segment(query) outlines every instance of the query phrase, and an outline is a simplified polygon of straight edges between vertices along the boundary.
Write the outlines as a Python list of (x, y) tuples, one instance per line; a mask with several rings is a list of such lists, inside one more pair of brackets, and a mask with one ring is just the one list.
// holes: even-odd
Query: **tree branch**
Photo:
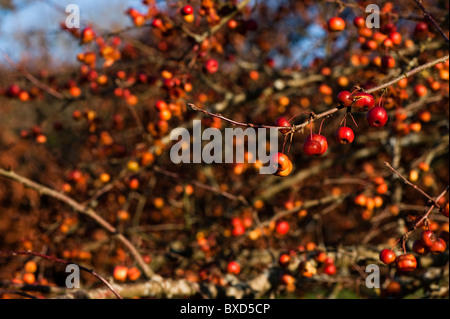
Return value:
[(46, 195), (64, 203), (69, 206), (77, 212), (86, 216), (93, 220), (104, 229), (107, 231), (120, 241), (128, 250), (143, 271), (144, 274), (148, 279), (155, 275), (153, 271), (144, 261), (141, 255), (130, 241), (113, 226), (104, 219), (94, 210), (83, 205), (62, 193), (35, 182), (12, 171), (0, 168), (0, 176), (19, 182), (25, 186), (35, 190), (41, 195)]

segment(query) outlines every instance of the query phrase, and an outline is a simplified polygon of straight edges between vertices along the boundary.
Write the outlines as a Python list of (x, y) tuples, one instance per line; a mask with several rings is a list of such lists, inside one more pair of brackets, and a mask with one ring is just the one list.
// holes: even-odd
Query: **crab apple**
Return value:
[(387, 123), (388, 119), (388, 115), (385, 109), (382, 107), (377, 106), (377, 107), (372, 108), (367, 114), (367, 120), (370, 126), (375, 127), (382, 127)]
[(422, 97), (426, 95), (427, 93), (427, 88), (422, 84), (418, 84), (414, 87), (414, 91), (417, 96)]
[(308, 156), (319, 155), (321, 151), (321, 146), (319, 142), (309, 137), (305, 140), (305, 141), (303, 145), (303, 150)]
[(280, 278), (280, 281), (284, 284), (288, 286), (290, 286), (294, 285), (295, 281), (295, 279), (292, 275), (288, 274), (282, 274)]
[(360, 112), (365, 112), (369, 111), (373, 108), (375, 104), (375, 100), (373, 96), (371, 94), (363, 92), (357, 92), (353, 94), (352, 94), (351, 98), (353, 99), (352, 109), (355, 111)]
[(330, 31), (340, 31), (344, 30), (345, 26), (345, 22), (342, 18), (338, 17), (334, 17), (328, 20), (328, 27)]
[(394, 252), (392, 250), (388, 249), (383, 249), (380, 253), (379, 257), (382, 262), (388, 265), (393, 264), (396, 260), (396, 256)]
[(317, 262), (322, 263), (327, 259), (327, 256), (325, 252), (321, 251), (322, 252), (318, 252), (314, 257), (314, 258)]
[[(283, 117), (280, 117), (275, 121), (275, 125), (279, 127), (290, 127), (291, 125), (287, 119)], [(279, 131), (283, 134), (288, 134), (286, 133), (290, 132), (290, 129), (280, 129)]]
[(86, 43), (90, 42), (94, 39), (95, 35), (95, 33), (91, 27), (86, 27), (88, 28), (83, 29), (82, 34), (82, 38), (81, 36), (82, 43)]
[(343, 144), (349, 144), (353, 142), (354, 138), (354, 133), (352, 129), (348, 127), (340, 127), (335, 133), (335, 137), (338, 143)]
[(128, 268), (124, 266), (117, 266), (114, 268), (113, 275), (114, 279), (121, 282), (125, 282), (128, 274)]
[(238, 25), (237, 21), (233, 19), (232, 19), (228, 21), (227, 24), (228, 28), (233, 29), (235, 29)]
[(37, 269), (37, 264), (33, 261), (28, 261), (25, 265), (24, 267), (25, 271), (31, 273), (35, 273)]
[(289, 264), (291, 259), (289, 254), (284, 253), (280, 255), (278, 261), (280, 265), (280, 266), (285, 267)]
[(429, 230), (427, 230), (422, 232), (421, 237), (422, 242), (428, 247), (430, 247), (434, 244), (436, 240), (436, 236), (433, 231)]
[(277, 166), (277, 171), (281, 171), (287, 169), (289, 165), (290, 161), (287, 155), (278, 152), (274, 154), (271, 162), (276, 164)]
[(15, 97), (15, 96), (19, 95), (19, 94), (21, 91), (20, 87), (16, 84), (12, 84), (8, 89), (7, 91), (7, 95), (11, 97)]
[(441, 211), (444, 216), (448, 218), (449, 216), (449, 203), (447, 203), (444, 209), (441, 210), (443, 211)]
[(164, 109), (160, 111), (158, 117), (159, 115), (159, 119), (163, 121), (167, 121), (171, 119), (172, 115), (170, 111), (168, 109)]
[(283, 170), (278, 171), (273, 175), (284, 177), (289, 175), (292, 171), (293, 167), (292, 162), (289, 161), (287, 168)]
[(239, 274), (241, 269), (239, 263), (236, 262), (236, 261), (232, 261), (228, 263), (227, 268), (228, 273), (235, 274), (235, 275)]
[(420, 36), (426, 34), (428, 31), (428, 24), (424, 22), (418, 22), (415, 27), (414, 32), (415, 35)]
[(428, 251), (428, 247), (424, 244), (422, 240), (415, 240), (413, 244), (412, 250), (417, 254), (422, 256), (427, 254), (429, 250)]
[(286, 155), (282, 153), (274, 153), (272, 160), (271, 158), (271, 163), (275, 163), (274, 164), (276, 168), (276, 173), (275, 171), (274, 175), (283, 177), (288, 175), (291, 173), (292, 169), (293, 168), (292, 163)]
[(22, 278), (25, 283), (30, 285), (35, 283), (35, 281), (36, 279), (34, 274), (32, 273), (28, 273), (28, 272), (24, 274)]
[(401, 44), (402, 38), (401, 34), (399, 32), (395, 31), (396, 32), (391, 32), (389, 35), (389, 39), (396, 45), (397, 45)]
[(245, 232), (245, 227), (241, 224), (237, 224), (239, 225), (235, 225), (232, 230), (232, 235), (236, 237), (239, 236), (243, 235)]
[(363, 17), (359, 16), (357, 16), (353, 21), (354, 25), (358, 28), (362, 28), (365, 27), (365, 19)]
[(444, 252), (446, 248), (446, 244), (444, 240), (441, 238), (437, 239), (436, 240), (429, 249), (431, 253), (435, 254), (439, 254)]
[(141, 274), (140, 270), (136, 267), (131, 267), (133, 268), (128, 269), (127, 275), (129, 280), (132, 281), (136, 281), (141, 275)]
[(399, 271), (408, 272), (410, 272), (416, 269), (417, 265), (417, 261), (415, 257), (411, 254), (403, 254), (405, 255), (401, 255), (396, 258), (396, 266)]
[(321, 150), (319, 154), (320, 155), (324, 154), (328, 148), (328, 142), (325, 136), (318, 134), (312, 134), (312, 139), (313, 139), (319, 142), (321, 146)]
[(160, 111), (168, 109), (168, 106), (166, 102), (162, 100), (157, 100), (155, 104), (155, 108), (159, 111)]
[(328, 143), (326, 137), (322, 135), (318, 134), (312, 134), (307, 137), (307, 138), (303, 146), (303, 148), (306, 154), (309, 155), (308, 151), (311, 150), (314, 152), (316, 148), (315, 144), (310, 141), (317, 141), (320, 145), (320, 149), (316, 151), (313, 155), (317, 155), (318, 156), (323, 155), (326, 151), (328, 147)]
[(352, 105), (353, 101), (353, 100), (351, 97), (351, 93), (348, 91), (341, 91), (337, 96), (338, 102), (344, 107), (348, 107)]
[(187, 23), (192, 23), (195, 19), (195, 18), (194, 14), (190, 14), (188, 15), (184, 15), (183, 17), (184, 21), (189, 22)]
[(395, 67), (395, 60), (392, 56), (388, 55), (384, 55), (381, 59), (381, 66), (386, 69), (392, 68)]
[(152, 22), (152, 26), (159, 29), (162, 28), (163, 28), (163, 21), (161, 19), (157, 18), (158, 19), (154, 19)]
[(183, 15), (188, 15), (193, 14), (194, 10), (192, 6), (190, 5), (185, 5), (182, 9), (181, 11)]
[(276, 232), (281, 235), (284, 235), (288, 233), (290, 227), (288, 222), (286, 221), (280, 221), (276, 226)]
[(211, 58), (206, 61), (204, 65), (207, 72), (212, 74), (217, 72), (219, 68), (219, 64), (218, 64), (217, 60)]
[(336, 264), (326, 264), (324, 268), (324, 273), (328, 275), (332, 275), (336, 274), (337, 270), (336, 266), (334, 265)]

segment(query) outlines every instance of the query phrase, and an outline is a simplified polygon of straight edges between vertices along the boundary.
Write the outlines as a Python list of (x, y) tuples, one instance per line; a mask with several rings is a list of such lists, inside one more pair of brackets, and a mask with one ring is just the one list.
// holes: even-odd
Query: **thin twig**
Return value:
[(62, 193), (35, 182), (12, 171), (6, 170), (0, 168), (0, 175), (7, 178), (18, 182), (25, 186), (35, 190), (41, 195), (45, 195), (51, 197), (64, 203), (79, 213), (87, 216), (96, 222), (104, 229), (116, 237), (129, 251), (143, 271), (145, 276), (148, 278), (154, 277), (154, 272), (144, 261), (141, 255), (133, 244), (122, 234), (117, 231), (117, 229), (104, 219), (95, 211), (78, 202)]
[(423, 13), (425, 17), (429, 19), (434, 26), (441, 34), (444, 38), (446, 42), (449, 42), (449, 38), (448, 37), (428, 11), (424, 6), (422, 2), (422, 0), (413, 0), (421, 9), (424, 13)]
[(0, 47), (0, 51), (4, 52), (3, 53), (3, 56), (6, 61), (10, 66), (14, 68), (20, 72), (30, 81), (35, 85), (48, 93), (58, 99), (61, 100), (66, 99), (63, 95), (47, 85), (40, 81), (36, 78), (29, 72), (21, 66), (18, 65), (14, 62), (12, 60), (5, 51), (1, 48)]
[(82, 270), (87, 272), (91, 274), (97, 278), (101, 281), (115, 294), (118, 299), (123, 299), (121, 296), (108, 281), (96, 272), (95, 270), (87, 268), (78, 264), (71, 262), (58, 258), (42, 254), (37, 252), (31, 251), (0, 251), (0, 255), (5, 255), (16, 256), (20, 255), (35, 256), (39, 257), (56, 262), (62, 263), (67, 265), (69, 264), (73, 264), (77, 266)]
[(437, 202), (437, 201), (416, 185), (412, 183), (408, 180), (401, 174), (391, 166), (388, 162), (384, 162), (385, 165), (394, 173), (404, 181), (404, 183), (412, 187), (426, 197), (429, 201), (433, 203), (433, 205), (439, 208), (440, 208), (440, 206)]
[(442, 62), (442, 63), (447, 61), (449, 59), (449, 55), (445, 55), (447, 56), (441, 57), (439, 58), (421, 65), (404, 73), (396, 78), (388, 82), (384, 83), (380, 85), (367, 90), (363, 91), (367, 93), (372, 93), (388, 87), (392, 85), (405, 78), (407, 78), (426, 69), (430, 68), (437, 64)]

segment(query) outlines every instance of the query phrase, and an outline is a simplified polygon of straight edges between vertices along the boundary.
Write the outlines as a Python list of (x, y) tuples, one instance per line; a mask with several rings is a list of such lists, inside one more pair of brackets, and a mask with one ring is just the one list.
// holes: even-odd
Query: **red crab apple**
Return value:
[[(282, 117), (280, 117), (275, 121), (275, 125), (279, 127), (289, 127), (291, 126), (289, 122), (286, 118)], [(282, 134), (286, 134), (291, 131), (290, 130), (290, 129), (281, 129), (279, 130)]]
[(240, 270), (240, 266), (236, 261), (232, 261), (228, 263), (227, 268), (228, 273), (235, 274), (235, 275), (239, 274)]
[(281, 235), (284, 235), (288, 233), (290, 227), (288, 222), (286, 221), (280, 221), (276, 226), (276, 232)]
[(396, 255), (395, 254), (392, 250), (388, 249), (384, 249), (380, 252), (380, 256), (379, 257), (382, 262), (388, 265), (392, 264), (394, 263), (396, 259)]
[(348, 107), (352, 105), (353, 101), (353, 100), (351, 97), (351, 93), (348, 91), (341, 91), (337, 96), (338, 102), (344, 107)]
[(207, 72), (212, 74), (217, 72), (219, 67), (217, 60), (210, 58), (212, 59), (208, 59), (205, 63), (205, 65), (204, 65)]
[(328, 20), (328, 27), (330, 31), (341, 31), (345, 29), (345, 22), (342, 18), (338, 17), (334, 17)]
[(273, 162), (276, 166), (276, 171), (274, 175), (283, 177), (288, 175), (291, 173), (292, 169), (293, 168), (292, 163), (286, 155), (282, 153), (277, 153), (273, 155), (271, 162), (272, 164)]
[(192, 6), (191, 5), (187, 5), (183, 7), (182, 10), (182, 14), (185, 15), (189, 15), (193, 13), (193, 11), (194, 11)]
[[(318, 134), (310, 134), (306, 139), (303, 146), (303, 149), (306, 154), (310, 156), (315, 155), (319, 156), (325, 153), (328, 147), (328, 143), (326, 138), (322, 135)], [(318, 145), (315, 143), (317, 141)]]
[(385, 109), (382, 107), (377, 106), (377, 107), (372, 108), (367, 114), (367, 120), (370, 126), (375, 127), (382, 127), (387, 123), (388, 119), (388, 115)]
[(359, 16), (357, 16), (353, 21), (354, 25), (358, 28), (362, 28), (365, 27), (365, 19), (363, 17)]
[(405, 254), (397, 257), (396, 262), (397, 269), (400, 271), (406, 272), (410, 272), (416, 269), (417, 265), (417, 261), (415, 257), (411, 254)]
[(444, 252), (446, 248), (446, 244), (444, 240), (442, 238), (438, 238), (429, 249), (431, 253), (435, 254), (439, 254)]
[(86, 27), (88, 28), (83, 29), (82, 34), (82, 38), (81, 36), (82, 42), (83, 43), (87, 43), (92, 41), (95, 37), (95, 33), (91, 27)]
[(394, 58), (392, 56), (388, 55), (384, 55), (381, 59), (381, 66), (386, 69), (389, 69), (394, 67), (396, 63)]
[(335, 265), (333, 264), (329, 264), (325, 265), (324, 269), (324, 273), (326, 273), (328, 275), (332, 275), (336, 274), (336, 272), (337, 270)]
[(433, 231), (427, 230), (422, 232), (421, 237), (422, 242), (426, 245), (424, 246), (431, 247), (436, 241), (436, 237)]
[(375, 103), (374, 97), (371, 94), (363, 92), (357, 92), (353, 94), (352, 93), (351, 99), (352, 97), (353, 101), (352, 107), (354, 111), (361, 112), (365, 112), (369, 111), (374, 107)]
[(352, 129), (348, 127), (341, 127), (336, 131), (335, 136), (335, 137), (338, 143), (343, 144), (348, 144), (353, 142), (354, 138), (354, 133)]

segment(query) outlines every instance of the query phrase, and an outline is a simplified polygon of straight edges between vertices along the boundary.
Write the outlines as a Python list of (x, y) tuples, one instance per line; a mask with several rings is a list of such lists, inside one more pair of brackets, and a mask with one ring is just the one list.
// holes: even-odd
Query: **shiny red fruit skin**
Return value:
[(232, 274), (239, 274), (240, 270), (240, 265), (236, 262), (234, 261), (230, 261), (227, 267), (227, 271)]
[(342, 18), (338, 17), (332, 17), (328, 22), (328, 27), (330, 31), (340, 31), (344, 30), (345, 26), (345, 22)]
[(353, 142), (354, 138), (354, 133), (352, 129), (348, 127), (341, 127), (336, 131), (335, 136), (335, 137), (338, 143), (343, 144), (349, 144)]
[(421, 237), (422, 242), (426, 245), (424, 246), (430, 247), (434, 244), (436, 240), (436, 236), (435, 236), (434, 232), (430, 231), (431, 230), (427, 230), (422, 232)]
[(359, 16), (357, 16), (353, 21), (354, 25), (358, 28), (362, 28), (365, 27), (365, 19), (363, 17)]
[(319, 155), (320, 155), (321, 150), (322, 146), (321, 146), (320, 142), (317, 141), (308, 136), (303, 145), (303, 150), (308, 156)]
[(434, 254), (439, 254), (444, 252), (446, 248), (446, 244), (444, 240), (441, 238), (437, 239), (436, 240), (431, 247), (429, 247), (430, 252)]
[(388, 115), (385, 109), (377, 106), (377, 107), (372, 108), (367, 114), (367, 120), (370, 126), (375, 127), (382, 127), (387, 123), (388, 119)]
[(371, 110), (375, 105), (375, 100), (373, 96), (371, 94), (363, 92), (357, 92), (353, 94), (352, 94), (351, 98), (353, 99), (352, 109), (355, 111), (360, 112), (367, 112)]
[(428, 27), (427, 23), (423, 22), (418, 22), (415, 27), (414, 32), (415, 35), (420, 35), (424, 34), (428, 31)]
[[(289, 127), (291, 126), (289, 122), (286, 118), (282, 117), (280, 117), (275, 121), (275, 125), (279, 127)], [(287, 130), (282, 129), (278, 130), (283, 134), (286, 134), (290, 132), (290, 129), (285, 129)]]
[(191, 5), (187, 5), (182, 8), (182, 13), (185, 15), (189, 15), (193, 13), (193, 7)]
[(353, 101), (353, 100), (351, 97), (351, 93), (348, 91), (341, 91), (337, 96), (337, 98), (340, 104), (344, 107), (348, 107), (352, 105)]
[(161, 19), (154, 19), (152, 22), (152, 26), (156, 28), (161, 28), (163, 25), (163, 23)]
[[(326, 137), (322, 135), (318, 134), (312, 134), (312, 139), (315, 140), (319, 142), (321, 146), (321, 149), (318, 155), (323, 155), (326, 151), (328, 147), (328, 143)], [(309, 138), (311, 138), (310, 136)]]
[(384, 249), (380, 252), (380, 256), (379, 257), (382, 262), (388, 265), (393, 264), (396, 260), (396, 256), (394, 252), (392, 250), (388, 249)]
[(422, 240), (418, 240), (414, 241), (412, 249), (415, 253), (422, 256), (427, 254), (429, 252), (428, 247), (424, 244)]
[(281, 235), (284, 235), (288, 233), (290, 227), (288, 222), (284, 221), (280, 221), (276, 226), (276, 232)]
[(417, 261), (415, 257), (411, 254), (405, 254), (397, 257), (396, 262), (396, 266), (399, 271), (408, 272), (414, 271), (417, 267)]
[(287, 155), (277, 152), (279, 153), (277, 153), (273, 155), (273, 159), (271, 162), (276, 164), (277, 166), (277, 171), (282, 171), (288, 168), (290, 162), (291, 162)]
[(327, 275), (332, 275), (336, 274), (336, 272), (337, 270), (335, 265), (333, 264), (329, 264), (325, 265), (324, 269), (324, 273), (329, 274)]
[(214, 59), (208, 59), (205, 63), (205, 68), (207, 71), (208, 72), (212, 74), (212, 73), (216, 73), (218, 70), (218, 66), (219, 68), (218, 62)]
[(393, 68), (395, 65), (395, 60), (392, 56), (386, 55), (384, 55), (381, 60), (381, 64), (382, 68), (386, 69)]

